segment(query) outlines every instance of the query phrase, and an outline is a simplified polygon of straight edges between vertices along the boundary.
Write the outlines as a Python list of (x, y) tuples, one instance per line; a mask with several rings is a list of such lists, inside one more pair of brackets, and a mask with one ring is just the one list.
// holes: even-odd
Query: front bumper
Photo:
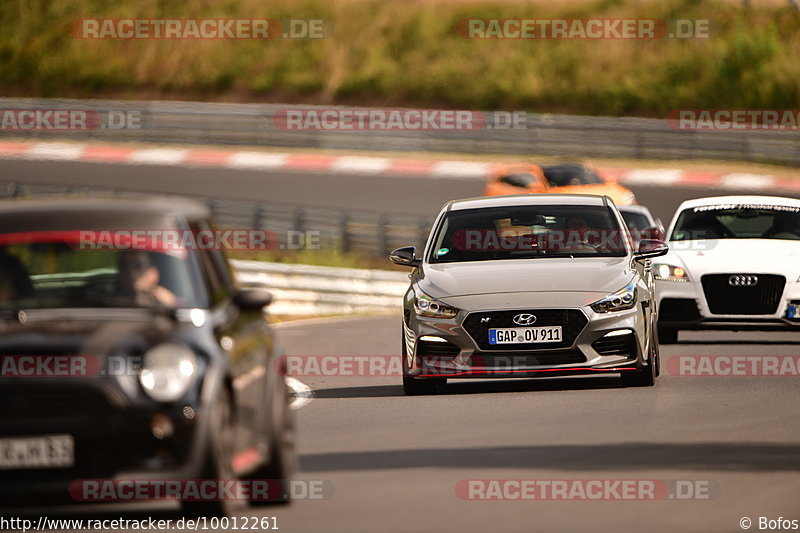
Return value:
[[(515, 349), (511, 344), (506, 348), (486, 349), (486, 344), (475, 338), (475, 330), (464, 326), (468, 315), (506, 311), (535, 313), (541, 309), (532, 308), (509, 310), (482, 310), (462, 311), (453, 319), (426, 318), (407, 312), (404, 321), (404, 335), (406, 359), (404, 367), (406, 374), (419, 379), (519, 378), (597, 375), (639, 370), (647, 364), (647, 332), (641, 303), (631, 310), (599, 314), (587, 307), (577, 309), (587, 320), (572, 341), (561, 346), (529, 349)], [(614, 331), (627, 333), (606, 337)], [(507, 323), (496, 327), (510, 327)]]
[[(76, 490), (82, 480), (99, 480), (189, 479), (202, 477), (204, 465), (196, 459), (205, 445), (199, 428), (207, 410), (199, 409), (196, 403), (157, 406), (146, 399), (127, 398), (121, 391), (100, 383), (82, 383), (82, 379), (70, 378), (69, 382), (17, 380), (13, 383), (0, 383), (4, 394), (13, 391), (18, 399), (37, 396), (50, 402), (51, 407), (42, 401), (34, 405), (18, 405), (18, 410), (5, 411), (1, 416), (0, 437), (31, 437), (61, 434), (71, 435), (74, 440), (74, 465), (67, 468), (25, 468), (0, 470), (0, 506), (72, 504), (81, 502), (69, 493)], [(151, 427), (155, 416), (171, 421), (174, 433), (164, 438), (157, 438)]]
[[(709, 330), (713, 329), (730, 330), (782, 330), (795, 331), (800, 330), (800, 284), (788, 279), (780, 297), (774, 313), (764, 314), (720, 314), (712, 312), (701, 282), (693, 279), (691, 281), (681, 282), (660, 280), (656, 280), (656, 290), (659, 314), (658, 318), (659, 326), (683, 330)], [(795, 316), (790, 316), (788, 311), (796, 305), (799, 313)]]

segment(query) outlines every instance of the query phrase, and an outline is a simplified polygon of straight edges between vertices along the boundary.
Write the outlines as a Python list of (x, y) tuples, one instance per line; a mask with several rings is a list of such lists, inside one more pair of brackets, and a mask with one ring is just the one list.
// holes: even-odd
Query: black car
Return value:
[[(289, 480), (295, 465), (293, 412), (290, 408), (291, 392), (274, 365), (280, 350), (262, 310), (270, 303), (270, 293), (261, 288), (238, 288), (223, 251), (209, 247), (163, 246), (165, 234), (188, 235), (216, 231), (204, 206), (181, 199), (134, 198), (0, 201), (0, 507), (23, 505), (35, 500), (49, 505), (82, 501), (122, 501), (126, 497), (101, 497), (81, 490), (106, 480), (112, 489), (136, 482), (154, 481), (140, 497), (159, 500), (166, 493), (155, 490), (174, 480)], [(213, 493), (183, 500), (184, 511), (205, 515), (227, 514), (247, 501), (285, 501), (287, 497), (271, 483), (271, 493), (238, 493), (242, 498), (214, 497)]]

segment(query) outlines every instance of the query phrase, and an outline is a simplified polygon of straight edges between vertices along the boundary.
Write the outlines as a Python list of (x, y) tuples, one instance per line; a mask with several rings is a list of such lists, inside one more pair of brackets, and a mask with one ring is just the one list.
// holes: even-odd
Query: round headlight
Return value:
[(139, 380), (144, 391), (153, 399), (157, 401), (168, 402), (180, 399), (187, 391), (193, 382), (197, 373), (197, 359), (193, 351), (185, 345), (174, 343), (163, 343), (155, 346), (145, 353)]

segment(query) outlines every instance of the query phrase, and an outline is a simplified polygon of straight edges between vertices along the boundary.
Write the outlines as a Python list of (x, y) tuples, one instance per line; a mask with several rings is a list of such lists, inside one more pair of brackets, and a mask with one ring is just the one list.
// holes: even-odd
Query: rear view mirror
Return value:
[(421, 265), (422, 261), (415, 256), (415, 247), (411, 246), (396, 249), (390, 253), (390, 260), (395, 264), (405, 266), (417, 267)]
[(639, 243), (638, 250), (634, 255), (635, 259), (646, 259), (665, 255), (669, 252), (669, 247), (667, 243), (663, 241), (654, 239), (642, 239)]
[(236, 306), (243, 310), (259, 310), (269, 305), (272, 301), (272, 295), (268, 290), (260, 288), (241, 288), (233, 297), (233, 301)]

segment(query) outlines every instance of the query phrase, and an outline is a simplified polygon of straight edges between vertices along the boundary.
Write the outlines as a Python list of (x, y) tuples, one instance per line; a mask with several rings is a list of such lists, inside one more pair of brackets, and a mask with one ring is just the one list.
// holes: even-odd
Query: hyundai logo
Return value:
[(522, 313), (513, 317), (513, 321), (514, 323), (522, 326), (526, 326), (534, 324), (538, 318), (534, 315), (529, 313)]
[(740, 287), (749, 287), (756, 286), (758, 282), (758, 277), (754, 275), (731, 275), (728, 280), (729, 286)]

